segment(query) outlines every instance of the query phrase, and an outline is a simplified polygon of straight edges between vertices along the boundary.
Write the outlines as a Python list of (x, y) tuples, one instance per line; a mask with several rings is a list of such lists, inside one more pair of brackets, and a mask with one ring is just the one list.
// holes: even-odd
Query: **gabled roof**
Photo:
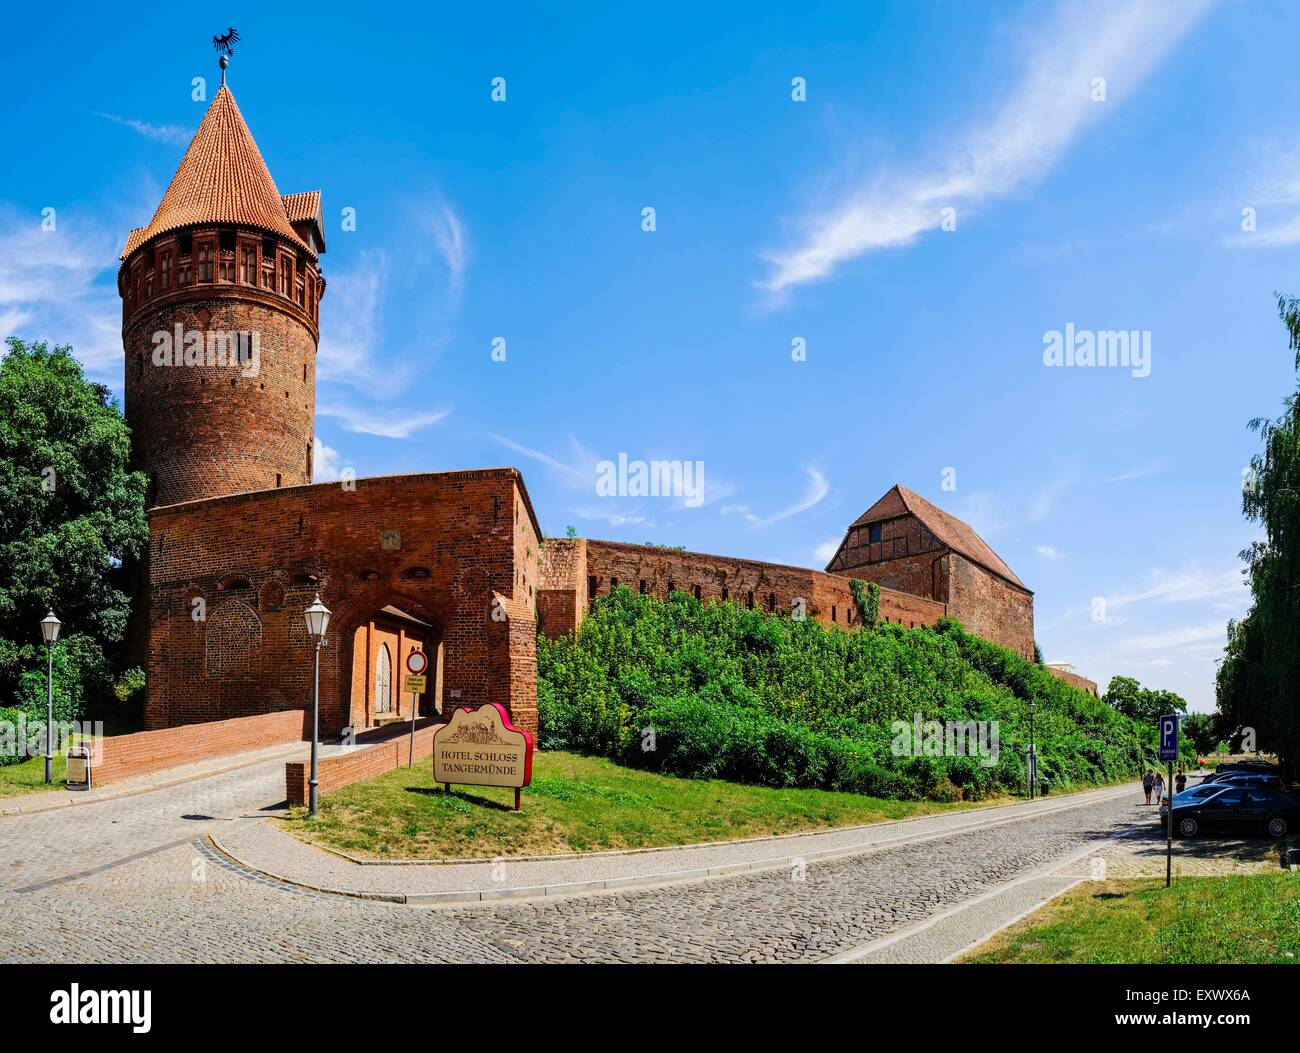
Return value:
[(969, 525), (939, 508), (924, 498), (900, 484), (896, 484), (851, 525), (850, 529), (910, 514), (914, 515), (938, 540), (953, 550), (1021, 589), (1030, 591), (1009, 567)]
[(319, 190), (283, 195), (282, 200), (289, 223), (313, 221), (319, 219), (321, 208), (321, 195)]
[(132, 231), (121, 258), (159, 234), (187, 226), (213, 222), (246, 225), (279, 235), (315, 256), (314, 252), (293, 229), (283, 201), (229, 88), (223, 84), (215, 95), (150, 224), (141, 231)]

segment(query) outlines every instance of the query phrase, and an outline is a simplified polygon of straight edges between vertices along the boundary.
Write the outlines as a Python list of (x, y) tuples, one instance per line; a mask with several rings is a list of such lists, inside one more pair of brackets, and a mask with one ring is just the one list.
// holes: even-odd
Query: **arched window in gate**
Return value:
[(391, 688), (392, 674), (390, 653), (386, 645), (381, 644), (376, 657), (374, 693), (375, 704), (374, 709), (376, 714), (385, 713), (389, 711), (391, 700)]

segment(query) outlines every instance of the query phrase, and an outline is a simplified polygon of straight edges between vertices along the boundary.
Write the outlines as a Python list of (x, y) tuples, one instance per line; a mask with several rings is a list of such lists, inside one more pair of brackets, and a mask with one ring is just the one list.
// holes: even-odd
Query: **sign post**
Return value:
[(406, 688), (412, 692), (412, 705), (411, 728), (408, 755), (408, 771), (413, 767), (415, 728), (418, 705), (418, 696), (427, 690), (427, 679), (425, 675), (428, 665), (428, 659), (425, 653), (417, 649), (410, 652), (406, 659), (406, 667), (409, 674), (406, 678)]
[(1159, 759), (1167, 763), (1167, 781), (1166, 785), (1169, 795), (1169, 808), (1167, 816), (1167, 861), (1166, 888), (1170, 887), (1172, 878), (1173, 791), (1173, 762), (1178, 754), (1178, 739), (1179, 719), (1176, 713), (1159, 717)]
[(434, 730), (433, 759), (434, 778), (449, 790), (451, 783), (515, 788), (515, 811), (521, 810), (521, 789), (531, 782), (533, 742), (530, 734), (514, 727), (505, 708), (493, 702), (474, 708), (457, 708), (449, 721)]

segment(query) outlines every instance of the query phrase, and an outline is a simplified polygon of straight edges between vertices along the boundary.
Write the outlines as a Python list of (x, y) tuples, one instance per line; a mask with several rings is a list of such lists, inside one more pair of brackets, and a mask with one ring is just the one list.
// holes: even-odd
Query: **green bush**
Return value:
[[(871, 631), (848, 631), (809, 620), (797, 621), (728, 603), (702, 603), (681, 592), (664, 601), (622, 588), (596, 602), (576, 637), (538, 638), (540, 747), (572, 749), (615, 758), (623, 763), (682, 776), (854, 791), (890, 798), (975, 799), (1022, 789), (1027, 778), (1028, 702), (1032, 698), (1041, 772), (1062, 790), (1075, 783), (1109, 781), (1137, 773), (1154, 750), (1154, 728), (1145, 728), (1010, 651), (970, 634), (954, 621), (909, 630), (888, 622)], [(995, 766), (968, 756), (895, 756), (893, 721), (911, 724), (918, 713), (922, 720), (997, 721), (1000, 751)]]

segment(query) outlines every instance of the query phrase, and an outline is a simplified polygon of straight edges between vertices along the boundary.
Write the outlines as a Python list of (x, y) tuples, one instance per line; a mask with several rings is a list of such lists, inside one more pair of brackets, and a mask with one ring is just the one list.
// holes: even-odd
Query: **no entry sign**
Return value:
[(409, 673), (413, 675), (423, 675), (426, 671), (428, 667), (428, 658), (426, 654), (419, 650), (413, 650), (408, 655), (406, 659), (406, 668)]

